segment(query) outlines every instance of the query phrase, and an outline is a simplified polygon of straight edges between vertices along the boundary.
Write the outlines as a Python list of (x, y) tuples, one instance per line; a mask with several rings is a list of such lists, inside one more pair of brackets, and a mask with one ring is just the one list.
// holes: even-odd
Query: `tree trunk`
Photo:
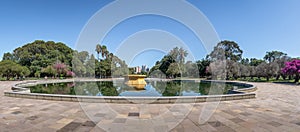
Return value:
[(276, 80), (279, 80), (280, 76), (280, 74), (276, 76)]
[(300, 78), (298, 77), (300, 77), (298, 73), (295, 77), (295, 83), (298, 83)]
[(229, 80), (229, 76), (230, 75), (226, 74), (226, 80)]
[(282, 75), (282, 77), (285, 81), (286, 79), (286, 75)]
[(269, 81), (269, 77), (268, 76), (266, 77), (267, 81)]

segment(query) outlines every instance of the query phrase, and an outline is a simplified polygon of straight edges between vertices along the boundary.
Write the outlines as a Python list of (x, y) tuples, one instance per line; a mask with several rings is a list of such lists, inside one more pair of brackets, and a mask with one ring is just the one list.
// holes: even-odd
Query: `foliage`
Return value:
[(198, 68), (199, 73), (199, 77), (202, 77), (209, 76), (209, 73), (207, 71), (207, 67), (210, 65), (211, 61), (207, 59), (204, 59), (196, 61), (196, 64)]
[(251, 58), (249, 64), (251, 66), (257, 66), (262, 63), (266, 61), (263, 60), (254, 58)]
[(300, 60), (297, 59), (289, 62), (287, 62), (285, 63), (285, 67), (282, 69), (282, 73), (287, 74), (285, 75), (290, 75), (295, 76), (295, 82), (299, 82), (300, 74)]
[(45, 68), (43, 68), (41, 72), (42, 76), (45, 76), (54, 77), (56, 73), (56, 70), (52, 67), (54, 66), (50, 65)]
[(224, 40), (224, 41), (219, 42), (214, 48), (214, 49), (209, 55), (209, 56), (212, 61), (219, 60), (230, 60), (236, 62), (242, 59), (242, 55), (243, 51), (242, 51), (237, 43), (233, 41)]
[(166, 72), (168, 74), (166, 75), (172, 76), (172, 78), (180, 77), (181, 72), (180, 67), (178, 63), (171, 63)]
[(267, 78), (267, 81), (269, 81), (270, 77), (271, 77), (275, 74), (273, 73), (276, 73), (279, 68), (278, 65), (274, 64), (276, 63), (271, 63), (269, 64), (265, 62), (262, 63), (256, 67), (257, 76), (259, 77), (263, 77)]
[(46, 42), (41, 40), (37, 40), (35, 41), (27, 44), (14, 50), (13, 53), (5, 53), (3, 57), (3, 60), (12, 60), (23, 66), (25, 66), (30, 69), (30, 75), (32, 76), (36, 73), (41, 71), (42, 69), (47, 67), (47, 66), (51, 65), (56, 62), (59, 61), (66, 64), (66, 65), (70, 65), (72, 60), (73, 50), (64, 44), (60, 42), (56, 43), (52, 41), (48, 41)]
[[(186, 58), (188, 54), (187, 51), (182, 48), (175, 47), (166, 55), (159, 61), (156, 62), (155, 66), (150, 69), (149, 75), (156, 76), (162, 76), (163, 73), (165, 77), (171, 78), (182, 77), (183, 75), (188, 76), (190, 75), (191, 70), (195, 70), (197, 71), (197, 70), (196, 66), (198, 66), (190, 63), (192, 62), (185, 63), (185, 58)], [(154, 75), (154, 73), (156, 74), (158, 75)], [(161, 72), (156, 72), (159, 71)]]
[(288, 54), (278, 51), (272, 51), (270, 52), (266, 52), (266, 56), (265, 54), (264, 59), (270, 63), (275, 61), (276, 59), (280, 59), (282, 57), (287, 55)]
[[(122, 60), (116, 56), (112, 53), (110, 53), (105, 45), (102, 45), (102, 47), (99, 43), (96, 47), (95, 51), (97, 52), (98, 56), (98, 60), (94, 61), (96, 63), (93, 65), (90, 65), (90, 68), (94, 66), (94, 72), (96, 77), (104, 78), (109, 77), (119, 77), (125, 75), (126, 75), (130, 72), (129, 71), (127, 64)], [(92, 59), (91, 61), (90, 59), (90, 64), (92, 64), (93, 60), (95, 60), (96, 59)], [(99, 56), (101, 53), (102, 58), (101, 60)]]
[[(147, 76), (154, 77), (165, 78), (188, 77), (204, 77), (216, 79), (242, 79), (252, 81), (260, 81), (295, 79), (295, 83), (299, 81), (300, 75), (298, 67), (299, 63), (299, 59), (293, 59), (286, 54), (280, 51), (273, 51), (267, 52), (263, 59), (251, 58), (242, 58), (243, 51), (242, 51), (237, 43), (233, 41), (224, 40), (220, 42), (215, 46), (213, 51), (203, 59), (194, 62), (186, 60), (188, 52), (182, 48), (176, 47), (170, 50), (170, 52), (166, 55), (151, 68)], [(119, 77), (134, 72), (134, 69), (128, 67), (126, 63), (112, 53), (109, 52), (107, 46), (98, 44), (96, 45), (95, 50), (97, 54), (97, 58), (92, 54), (90, 54), (86, 51), (74, 51), (63, 43), (50, 41), (37, 40), (21, 47), (17, 48), (11, 53), (5, 53), (0, 64), (0, 77), (5, 78), (6, 80), (24, 76), (41, 78), (45, 76), (54, 77), (74, 77), (75, 75), (79, 77), (98, 77), (102, 78), (113, 77)]]
[(2, 60), (10, 60), (14, 61), (14, 57), (11, 53), (7, 52), (9, 53), (4, 53)]
[(0, 62), (0, 76), (1, 74), (4, 78), (5, 76), (7, 81), (8, 80), (11, 78), (15, 77), (19, 77), (28, 76), (30, 73), (29, 69), (26, 67), (20, 65), (10, 60), (4, 60)]

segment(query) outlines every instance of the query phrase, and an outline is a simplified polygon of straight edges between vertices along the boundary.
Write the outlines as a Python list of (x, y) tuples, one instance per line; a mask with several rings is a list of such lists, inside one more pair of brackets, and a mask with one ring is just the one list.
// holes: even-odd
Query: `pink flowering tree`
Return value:
[(66, 73), (67, 67), (64, 63), (62, 63), (58, 62), (53, 65), (53, 66), (56, 71), (58, 76), (62, 76), (61, 75)]
[(294, 61), (287, 62), (285, 63), (285, 67), (281, 70), (283, 74), (288, 75), (294, 76), (295, 82), (296, 84), (299, 80), (300, 76), (300, 60), (292, 60)]
[(69, 77), (75, 77), (75, 73), (72, 71), (67, 71), (67, 74), (65, 74)]

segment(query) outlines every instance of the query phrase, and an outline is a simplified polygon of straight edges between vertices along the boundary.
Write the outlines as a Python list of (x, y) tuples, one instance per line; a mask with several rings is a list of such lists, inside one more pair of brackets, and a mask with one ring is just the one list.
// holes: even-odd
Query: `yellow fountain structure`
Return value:
[(124, 76), (125, 80), (125, 84), (127, 84), (127, 85), (135, 88), (139, 90), (144, 90), (146, 85), (147, 84), (145, 80), (146, 76), (147, 75), (128, 75)]

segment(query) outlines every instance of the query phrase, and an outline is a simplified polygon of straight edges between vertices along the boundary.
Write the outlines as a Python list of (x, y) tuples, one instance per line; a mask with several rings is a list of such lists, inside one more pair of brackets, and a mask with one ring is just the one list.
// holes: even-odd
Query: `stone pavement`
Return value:
[[(19, 98), (5, 97), (3, 91), (9, 91), (12, 85), (19, 82), (0, 82), (0, 132), (12, 131), (16, 132), (20, 131), (25, 132), (41, 131), (46, 132), (58, 131), (62, 132), (69, 131), (113, 131), (117, 132), (124, 131), (148, 131), (152, 132), (169, 131), (177, 132), (210, 131), (223, 131), (227, 132), (236, 131), (242, 132), (255, 131), (300, 131), (300, 86), (266, 83), (251, 83), (258, 87), (256, 99), (226, 101), (217, 103), (179, 104), (108, 104), (88, 103), (68, 102), (58, 101), (36, 100)], [(208, 121), (200, 122), (199, 117), (208, 118)], [(209, 112), (213, 112), (211, 116)], [(218, 108), (214, 109), (215, 105)]]

